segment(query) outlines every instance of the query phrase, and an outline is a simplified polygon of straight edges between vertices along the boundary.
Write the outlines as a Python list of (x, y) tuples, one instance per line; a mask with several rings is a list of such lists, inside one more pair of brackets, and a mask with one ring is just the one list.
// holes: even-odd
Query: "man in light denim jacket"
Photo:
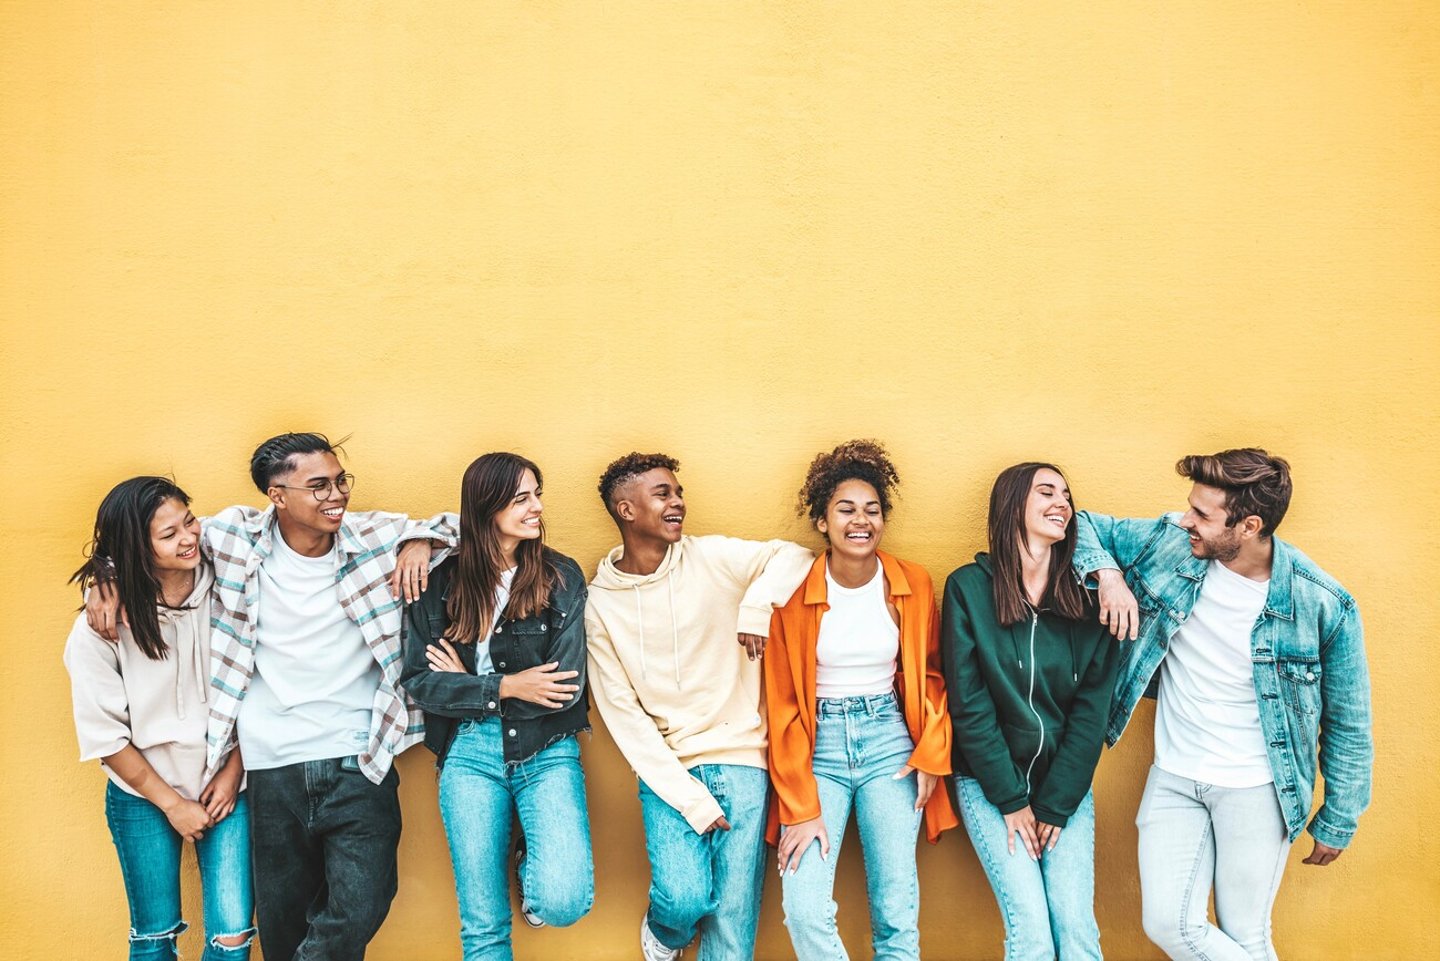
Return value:
[[(1137, 818), (1144, 927), (1149, 938), (1175, 959), (1242, 961), (1277, 958), (1270, 937), (1270, 913), (1291, 844), (1306, 825), (1315, 787), (1317, 747), (1325, 801), (1309, 824), (1315, 847), (1304, 863), (1324, 866), (1338, 857), (1353, 837), (1359, 815), (1369, 803), (1372, 755), (1368, 677), (1359, 612), (1352, 597), (1302, 553), (1272, 535), (1288, 508), (1292, 485), (1287, 461), (1253, 448), (1183, 458), (1176, 471), (1194, 482), (1187, 511), (1153, 520), (1125, 520), (1080, 512), (1075, 572), (1100, 591), (1101, 616), (1123, 646), (1106, 739), (1117, 742), (1142, 694), (1158, 695), (1154, 758)], [(1205, 908), (1213, 885), (1218, 926), (1209, 924)]]

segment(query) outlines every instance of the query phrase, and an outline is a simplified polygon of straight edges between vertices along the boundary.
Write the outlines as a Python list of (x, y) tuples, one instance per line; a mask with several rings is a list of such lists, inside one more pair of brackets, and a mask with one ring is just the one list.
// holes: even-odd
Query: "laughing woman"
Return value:
[(78, 615), (63, 655), (71, 678), (74, 715), (82, 760), (100, 760), (108, 778), (105, 803), (106, 817), (121, 866), (131, 916), (130, 961), (174, 961), (177, 937), (188, 927), (181, 917), (180, 862), (184, 842), (194, 842), (202, 885), (205, 938), (203, 961), (239, 961), (248, 957), (253, 931), (249, 817), (239, 750), (233, 750), (208, 770), (206, 738), (210, 681), (210, 597), (215, 575), (200, 553), (200, 524), (189, 509), (189, 496), (165, 477), (136, 477), (118, 484), (99, 505), (89, 560), (71, 579), (84, 585), (113, 578), (119, 599), (130, 614), (115, 643), (103, 639)]
[(966, 827), (1000, 905), (1006, 932), (1005, 961), (1098, 961), (1101, 955), (1093, 908), (1095, 819), (1091, 783), (1102, 745), (1119, 650), (1088, 607), (1088, 597), (1070, 569), (1076, 539), (1074, 509), (1064, 477), (1050, 464), (1022, 463), (1001, 472), (992, 489), (988, 523), (990, 551), (950, 575), (944, 594), (942, 628), (949, 707), (954, 726), (956, 785)]
[(894, 961), (919, 958), (919, 899), (915, 842), (922, 815), (930, 841), (958, 823), (940, 779), (950, 772), (950, 727), (941, 672), (932, 581), (924, 569), (879, 550), (898, 475), (883, 447), (872, 441), (856, 440), (814, 458), (800, 494), (800, 507), (829, 545), (788, 603), (774, 613), (765, 665), (771, 772), (775, 795), (771, 841), (777, 841), (785, 920), (799, 961), (848, 958), (835, 923), (834, 880), (841, 842), (853, 809), (864, 854), (875, 959)]
[(578, 564), (543, 545), (540, 469), (533, 462), (512, 453), (488, 453), (471, 463), (462, 480), (459, 550), (430, 576), (426, 590), (406, 613), (402, 686), (426, 713), (426, 744), (436, 753), (440, 769), (439, 801), (452, 858), (461, 917), (461, 942), (465, 961), (512, 959), (508, 874), (512, 814), (518, 814), (522, 838), (514, 856), (522, 915), (531, 927), (571, 925), (588, 911), (594, 898), (591, 842), (577, 733), (589, 729), (584, 695), (586, 586)]

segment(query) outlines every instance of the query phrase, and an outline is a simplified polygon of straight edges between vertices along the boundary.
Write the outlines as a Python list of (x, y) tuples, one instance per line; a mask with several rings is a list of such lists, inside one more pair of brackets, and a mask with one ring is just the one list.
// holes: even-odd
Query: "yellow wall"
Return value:
[[(1181, 504), (1186, 488), (1169, 467), (1180, 453), (1259, 443), (1291, 457), (1299, 482), (1285, 533), (1356, 593), (1367, 618), (1376, 706), (1376, 797), (1352, 850), (1324, 871), (1292, 863), (1275, 914), (1278, 947), (1287, 958), (1411, 959), (1440, 949), (1432, 913), (1440, 895), (1430, 830), (1440, 664), (1428, 649), (1436, 626), (1440, 208), (1440, 11), (1432, 4), (1149, 4), (572, 3), (6, 2), (0, 5), (0, 427), (4, 520), (0, 770), (0, 957), (121, 957), (127, 924), (119, 874), (102, 819), (100, 770), (78, 765), (60, 651), (75, 597), (66, 586), (102, 492), (135, 472), (173, 472), (205, 511), (258, 500), (244, 473), (254, 443), (286, 428), (349, 434), (356, 507), (427, 513), (456, 505), (460, 470), (480, 451), (516, 448), (546, 468), (551, 541), (590, 569), (615, 536), (593, 493), (606, 460), (630, 449), (666, 448), (683, 460), (692, 531), (813, 539), (790, 511), (808, 457), (848, 436), (877, 436), (892, 446), (906, 483), (886, 543), (941, 577), (982, 545), (984, 494), (999, 467), (1038, 455), (1065, 464), (1081, 505), (1143, 515)], [(517, 932), (518, 957), (631, 958), (647, 880), (633, 781), (603, 731), (584, 749), (597, 839), (597, 907), (570, 931)], [(456, 909), (427, 754), (404, 756), (402, 890), (370, 956), (378, 961), (454, 957)], [(1111, 958), (1157, 958), (1140, 931), (1132, 820), (1149, 754), (1150, 708), (1099, 768), (1099, 917)], [(996, 909), (964, 835), (921, 852), (924, 945), (928, 958), (996, 957), (1001, 936)], [(842, 931), (859, 957), (868, 932), (857, 850), (842, 865)], [(762, 921), (761, 956), (790, 956), (772, 883)]]

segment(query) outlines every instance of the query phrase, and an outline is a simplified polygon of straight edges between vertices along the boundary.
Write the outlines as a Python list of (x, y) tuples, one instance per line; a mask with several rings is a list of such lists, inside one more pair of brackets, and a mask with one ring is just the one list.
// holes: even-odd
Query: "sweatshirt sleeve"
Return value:
[(908, 763), (916, 769), (934, 775), (941, 776), (951, 774), (952, 723), (948, 711), (948, 700), (939, 642), (939, 624), (935, 614), (933, 585), (927, 576), (918, 594), (917, 614), (921, 620), (920, 633), (925, 643), (923, 717), (921, 732)]
[(771, 619), (766, 655), (762, 660), (765, 683), (765, 703), (769, 735), (768, 751), (771, 781), (774, 789), (780, 825), (792, 825), (821, 816), (817, 785), (813, 772), (813, 742), (802, 721), (799, 707), (802, 691), (795, 671), (801, 655), (790, 648), (804, 639), (788, 637), (782, 615), (778, 610)]
[(128, 697), (122, 680), (116, 646), (101, 638), (87, 627), (83, 615), (77, 619), (64, 648), (64, 662), (70, 675), (74, 719), (82, 762), (100, 759), (114, 754), (131, 743), (132, 734), (130, 726)]
[(1043, 823), (1064, 827), (1090, 788), (1102, 748), (1118, 661), (1119, 648), (1087, 610), (1084, 621), (1071, 628), (1082, 633), (1093, 651), (1065, 722), (1065, 729), (1044, 780), (1035, 790), (1032, 806), (1036, 818)]
[(983, 676), (976, 634), (959, 582), (960, 571), (947, 578), (942, 611), (942, 629), (950, 720), (953, 724), (954, 742), (987, 798), (1003, 814), (1014, 813), (1030, 803), (1024, 777), (1012, 758), (998, 721), (998, 713)]
[(794, 543), (779, 539), (761, 542), (719, 536), (707, 539), (706, 548), (714, 551), (717, 564), (745, 589), (740, 603), (737, 632), (766, 636), (774, 609), (785, 604), (809, 572), (814, 559), (810, 551)]
[(609, 732), (634, 772), (650, 790), (683, 816), (695, 832), (700, 834), (725, 812), (703, 783), (691, 775), (675, 755), (638, 699), (629, 677), (601, 620), (591, 607), (587, 606), (585, 616), (591, 694)]

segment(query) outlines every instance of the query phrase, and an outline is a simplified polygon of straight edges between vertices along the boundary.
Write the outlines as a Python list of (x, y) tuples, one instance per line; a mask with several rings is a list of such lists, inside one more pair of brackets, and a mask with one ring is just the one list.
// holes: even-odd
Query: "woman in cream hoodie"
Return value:
[(189, 510), (189, 496), (164, 477), (135, 477), (116, 486), (100, 504), (89, 559), (71, 579), (83, 584), (110, 577), (129, 618), (116, 644), (105, 640), (78, 615), (65, 647), (64, 660), (71, 677), (74, 715), (82, 762), (99, 759), (108, 777), (105, 809), (126, 889), (131, 917), (130, 961), (172, 961), (176, 956), (176, 939), (188, 926), (181, 916), (179, 868), (182, 843), (195, 842), (204, 895), (205, 947), (202, 961), (239, 961), (248, 957), (253, 935), (249, 821), (239, 752), (234, 750), (214, 778), (204, 781), (210, 676), (211, 569), (201, 555), (199, 522)]

